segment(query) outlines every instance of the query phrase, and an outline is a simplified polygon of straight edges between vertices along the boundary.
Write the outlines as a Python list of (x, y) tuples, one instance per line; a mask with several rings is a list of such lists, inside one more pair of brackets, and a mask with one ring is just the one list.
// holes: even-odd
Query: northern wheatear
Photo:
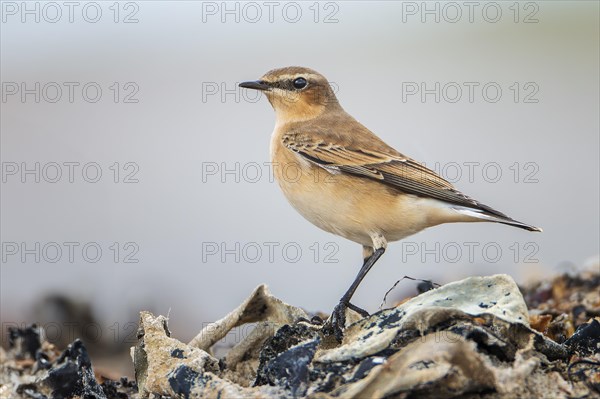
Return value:
[(367, 273), (384, 252), (388, 242), (399, 240), (432, 226), (453, 222), (497, 222), (533, 231), (541, 229), (515, 220), (461, 193), (436, 173), (392, 148), (341, 108), (326, 78), (312, 69), (301, 67), (287, 67), (270, 71), (258, 80), (240, 83), (241, 87), (263, 91), (274, 109), (276, 116), (276, 123), (271, 139), (271, 158), (275, 176), (286, 198), (299, 213), (319, 228), (346, 238), (362, 245), (364, 262), (356, 278), (333, 311), (326, 328), (340, 340), (345, 323), (346, 307), (365, 315), (369, 314), (349, 302), (353, 294)]

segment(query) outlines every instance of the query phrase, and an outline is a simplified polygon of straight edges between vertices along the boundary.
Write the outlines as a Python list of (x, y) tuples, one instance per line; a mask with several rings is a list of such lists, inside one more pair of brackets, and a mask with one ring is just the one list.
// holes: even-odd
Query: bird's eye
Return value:
[(293, 86), (297, 89), (301, 89), (305, 87), (306, 87), (307, 83), (306, 79), (301, 77), (299, 77), (293, 81)]

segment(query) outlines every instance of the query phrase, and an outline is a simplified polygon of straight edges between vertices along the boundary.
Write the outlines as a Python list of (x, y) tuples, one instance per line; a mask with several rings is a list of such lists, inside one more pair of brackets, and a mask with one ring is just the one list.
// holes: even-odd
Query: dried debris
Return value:
[[(600, 274), (577, 276), (560, 276), (551, 282), (520, 289), (508, 275), (474, 277), (428, 290), (389, 309), (385, 309), (365, 318), (348, 310), (348, 323), (342, 343), (322, 333), (322, 323), (308, 321), (308, 315), (301, 309), (286, 304), (271, 295), (265, 286), (260, 286), (236, 309), (222, 319), (206, 327), (188, 345), (171, 336), (165, 317), (141, 312), (137, 345), (131, 350), (137, 385), (126, 379), (113, 381), (94, 376), (85, 348), (77, 340), (61, 354), (41, 339), (43, 333), (35, 327), (11, 331), (9, 352), (0, 352), (0, 397), (166, 398), (272, 398), (448, 398), (459, 397), (495, 399), (521, 397), (591, 398), (600, 396)], [(255, 328), (220, 359), (210, 351), (232, 328), (251, 323)]]
[(572, 336), (576, 329), (591, 319), (600, 317), (600, 273), (584, 272), (575, 276), (564, 274), (555, 278), (549, 282), (540, 282), (529, 287), (522, 288), (524, 298), (529, 307), (531, 323), (533, 328), (541, 332), (558, 343), (563, 343)]
[(79, 397), (89, 399), (121, 399), (131, 397), (137, 392), (135, 383), (124, 378), (119, 381), (113, 381), (94, 374), (89, 356), (85, 347), (81, 341), (77, 339), (61, 353), (53, 345), (41, 340), (43, 334), (40, 328), (34, 325), (24, 329), (12, 328), (9, 333), (9, 352), (0, 351), (0, 398), (29, 398), (38, 399)]

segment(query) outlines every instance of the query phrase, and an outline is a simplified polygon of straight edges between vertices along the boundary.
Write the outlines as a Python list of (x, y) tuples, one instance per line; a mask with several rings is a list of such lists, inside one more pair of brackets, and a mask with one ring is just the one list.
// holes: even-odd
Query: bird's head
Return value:
[(340, 109), (340, 106), (330, 84), (325, 77), (312, 69), (301, 67), (287, 67), (272, 70), (263, 75), (259, 80), (240, 83), (240, 87), (263, 91), (274, 109), (279, 120), (289, 122), (307, 120), (317, 117), (327, 110)]

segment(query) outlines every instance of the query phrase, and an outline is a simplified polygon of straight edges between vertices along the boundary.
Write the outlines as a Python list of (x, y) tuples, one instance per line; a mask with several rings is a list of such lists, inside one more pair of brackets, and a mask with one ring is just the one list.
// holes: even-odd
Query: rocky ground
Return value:
[[(474, 277), (428, 290), (393, 307), (363, 318), (350, 311), (345, 335), (341, 343), (323, 333), (321, 320), (270, 295), (266, 287), (260, 286), (237, 309), (204, 329), (189, 343), (183, 343), (170, 335), (167, 318), (141, 311), (137, 344), (130, 350), (135, 369), (135, 379), (112, 380), (95, 373), (85, 347), (78, 339), (62, 351), (41, 339), (43, 335), (38, 327), (11, 330), (9, 350), (0, 349), (0, 398), (136, 398), (140, 397), (223, 398), (414, 398), (600, 398), (600, 273), (588, 273), (564, 275), (526, 287), (518, 287), (508, 275)], [(213, 349), (232, 329), (250, 323), (254, 326), (251, 333), (221, 356)]]

